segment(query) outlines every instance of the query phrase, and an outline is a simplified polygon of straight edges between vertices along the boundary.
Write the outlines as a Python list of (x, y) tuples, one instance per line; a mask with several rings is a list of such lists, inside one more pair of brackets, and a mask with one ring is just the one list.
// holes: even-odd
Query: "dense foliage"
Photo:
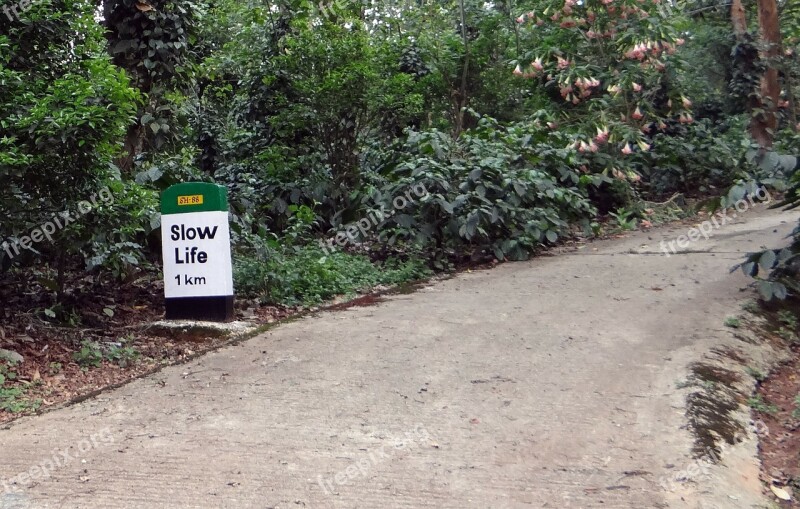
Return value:
[[(753, 178), (763, 181), (793, 172), (787, 156), (797, 154), (794, 88), (797, 78), (798, 6), (779, 0), (782, 46), (777, 58), (759, 37), (755, 2), (744, 3), (745, 33), (731, 25), (729, 3), (662, 2), (658, 0), (526, 0), (520, 3), (461, 1), (310, 2), (306, 1), (39, 0), (0, 17), (0, 244), (0, 278), (34, 271), (60, 299), (66, 293), (64, 272), (124, 280), (159, 270), (158, 193), (170, 184), (189, 180), (214, 181), (229, 188), (239, 293), (282, 304), (313, 303), (366, 286), (398, 283), (466, 262), (523, 258), (567, 235), (594, 235), (609, 214), (626, 228), (649, 218), (644, 201), (663, 201), (678, 193), (692, 197), (727, 196)], [(778, 124), (773, 148), (755, 146), (747, 130), (774, 111)], [(85, 201), (93, 207), (39, 240), (28, 238), (64, 211), (82, 210)], [(781, 91), (778, 103), (760, 95), (762, 80), (777, 68)], [(349, 231), (346, 246), (332, 251), (325, 246), (343, 230)], [(368, 229), (351, 227), (373, 217)]]

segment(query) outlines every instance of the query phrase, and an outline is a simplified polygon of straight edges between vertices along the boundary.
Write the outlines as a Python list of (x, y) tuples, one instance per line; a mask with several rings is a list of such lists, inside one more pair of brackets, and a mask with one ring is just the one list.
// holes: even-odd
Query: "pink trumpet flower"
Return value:
[(598, 143), (603, 143), (607, 142), (609, 137), (609, 133), (608, 128), (604, 126), (603, 128), (597, 127), (597, 134), (594, 140)]

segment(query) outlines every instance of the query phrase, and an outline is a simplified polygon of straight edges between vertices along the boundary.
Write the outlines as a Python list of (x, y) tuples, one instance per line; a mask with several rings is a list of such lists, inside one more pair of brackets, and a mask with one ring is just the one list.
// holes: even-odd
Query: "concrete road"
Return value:
[(132, 383), (81, 404), (19, 421), (0, 433), (0, 508), (459, 508), (578, 508), (757, 507), (761, 494), (751, 447), (723, 490), (713, 477), (666, 490), (660, 481), (691, 465), (692, 436), (686, 428), (684, 398), (675, 383), (686, 378), (688, 365), (716, 345), (734, 343), (723, 319), (739, 311), (746, 279), (727, 270), (747, 252), (764, 245), (778, 247), (797, 222), (798, 214), (767, 211), (760, 207), (717, 229), (713, 238), (692, 243), (686, 254), (661, 255), (658, 241), (687, 233), (686, 225), (634, 233), (622, 239), (594, 243), (576, 251), (464, 274), (373, 306), (320, 314), (282, 325), (258, 337)]

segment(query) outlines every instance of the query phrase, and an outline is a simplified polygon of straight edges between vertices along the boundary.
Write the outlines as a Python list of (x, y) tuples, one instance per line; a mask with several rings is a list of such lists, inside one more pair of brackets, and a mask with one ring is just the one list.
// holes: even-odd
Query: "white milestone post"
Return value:
[(188, 319), (214, 321), (227, 321), (233, 319), (233, 289), (229, 221), (228, 217), (226, 188), (214, 184), (200, 183), (185, 183), (170, 187), (162, 195), (162, 244), (166, 319)]

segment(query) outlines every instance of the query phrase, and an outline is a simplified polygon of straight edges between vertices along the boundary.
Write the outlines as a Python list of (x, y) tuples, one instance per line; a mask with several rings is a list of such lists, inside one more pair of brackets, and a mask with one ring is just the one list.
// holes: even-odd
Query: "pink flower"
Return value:
[(598, 145), (593, 141), (591, 141), (588, 146), (588, 148), (591, 152), (596, 153), (599, 149)]
[(569, 67), (570, 63), (569, 60), (567, 60), (561, 57), (558, 57), (557, 63), (557, 67), (560, 69), (564, 69), (568, 67)]
[(692, 103), (689, 99), (684, 96), (682, 96), (682, 101), (683, 107), (687, 109), (692, 107)]
[(603, 128), (597, 127), (597, 134), (595, 137), (595, 141), (598, 143), (604, 143), (608, 140), (609, 136), (609, 132), (607, 127), (604, 126)]
[(565, 15), (571, 15), (573, 11), (572, 7), (568, 6), (570, 5), (565, 5), (562, 10)]
[(626, 143), (622, 150), (621, 149), (622, 154), (627, 155), (629, 155), (633, 153), (632, 149), (629, 144), (629, 143), (626, 142)]
[(675, 43), (679, 46), (683, 45), (685, 43), (685, 39), (681, 38), (677, 38), (679, 39), (676, 39)]
[(634, 92), (641, 92), (642, 88), (640, 84), (634, 82), (633, 84), (632, 82), (632, 87)]
[(597, 34), (593, 30), (589, 30), (586, 32), (586, 36), (588, 39), (592, 39), (596, 38)]
[(556, 21), (558, 21), (560, 15), (559, 12), (555, 12), (551, 17), (550, 19), (555, 22)]
[(523, 75), (523, 73), (520, 65), (518, 63), (517, 65), (513, 71), (513, 74), (517, 76), (519, 76)]
[(537, 71), (541, 71), (543, 70), (543, 66), (541, 57), (537, 57), (531, 64), (532, 67)]
[(633, 114), (632, 113), (632, 118), (636, 120), (641, 120), (643, 117), (643, 115), (639, 107), (637, 105), (637, 107)]
[(568, 18), (563, 21), (560, 25), (561, 28), (570, 28), (575, 27), (577, 23), (571, 18)]
[(547, 125), (549, 129), (554, 130), (558, 128), (558, 124), (554, 122), (547, 122)]
[(516, 18), (516, 22), (519, 23), (523, 23), (525, 20), (523, 16), (520, 16)]

